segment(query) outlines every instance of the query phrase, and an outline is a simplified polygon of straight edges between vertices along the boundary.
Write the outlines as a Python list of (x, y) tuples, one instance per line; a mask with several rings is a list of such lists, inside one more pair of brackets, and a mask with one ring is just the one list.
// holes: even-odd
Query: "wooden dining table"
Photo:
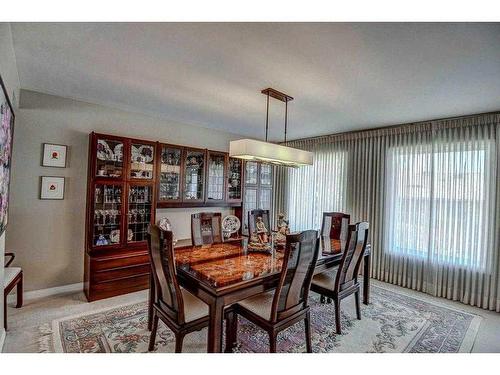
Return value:
[[(223, 322), (225, 309), (237, 302), (260, 293), (276, 288), (279, 279), (284, 253), (283, 249), (273, 247), (271, 251), (266, 252), (249, 250), (247, 240), (235, 241), (203, 246), (190, 246), (175, 248), (175, 258), (178, 281), (181, 286), (206, 303), (209, 307), (208, 343), (207, 352), (222, 352)], [(324, 272), (339, 265), (343, 254), (344, 241), (326, 238), (320, 238), (320, 251), (315, 270), (315, 274)], [(371, 247), (367, 245), (364, 255), (363, 278), (363, 304), (369, 304)], [(154, 294), (154, 283), (150, 282), (150, 296), (149, 323), (152, 317), (151, 298)]]

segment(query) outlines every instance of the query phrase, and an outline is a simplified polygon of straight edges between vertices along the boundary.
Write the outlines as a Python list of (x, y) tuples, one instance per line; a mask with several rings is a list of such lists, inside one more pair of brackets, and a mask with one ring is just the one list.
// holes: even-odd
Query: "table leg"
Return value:
[(210, 317), (208, 331), (208, 346), (207, 351), (210, 353), (218, 353), (222, 352), (222, 333), (224, 313), (224, 305), (220, 299), (216, 299), (213, 303), (209, 305), (209, 313)]
[(364, 261), (363, 280), (364, 280), (363, 287), (363, 303), (366, 305), (370, 304), (369, 303), (370, 291), (370, 281), (371, 259), (371, 255), (369, 254), (364, 257)]
[(152, 272), (154, 271), (152, 269), (151, 271), (149, 281), (149, 290), (148, 311), (148, 329), (150, 332), (152, 328), (153, 318), (153, 303), (155, 292), (155, 285)]

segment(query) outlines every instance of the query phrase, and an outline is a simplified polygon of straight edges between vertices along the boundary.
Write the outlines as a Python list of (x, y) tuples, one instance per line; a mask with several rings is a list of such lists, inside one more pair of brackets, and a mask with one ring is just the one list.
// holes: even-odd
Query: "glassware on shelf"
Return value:
[(146, 239), (147, 228), (151, 221), (152, 207), (152, 194), (153, 190), (151, 186), (130, 185), (127, 214), (128, 221), (127, 236), (128, 242), (134, 242), (145, 241)]
[(98, 139), (96, 147), (96, 175), (100, 177), (104, 177), (117, 178), (122, 176), (123, 168), (123, 142), (109, 139)]
[(121, 202), (122, 186), (114, 184), (95, 184), (94, 214), (93, 235), (93, 246), (104, 246), (119, 243), (120, 241), (120, 235), (119, 231), (121, 223)]
[(153, 179), (154, 154), (154, 146), (134, 143), (131, 145), (130, 166), (130, 177), (136, 179)]
[(229, 159), (228, 180), (228, 200), (241, 200), (242, 198), (241, 180), (242, 174), (242, 161), (239, 159), (231, 158)]
[(167, 146), (163, 146), (161, 153), (160, 179), (159, 186), (159, 200), (168, 201), (180, 200), (181, 196), (180, 194), (181, 188), (181, 165), (182, 149)]
[(202, 151), (187, 150), (185, 158), (185, 175), (184, 198), (186, 200), (203, 200), (203, 196), (204, 182), (203, 184), (204, 171), (205, 153)]
[(208, 183), (207, 200), (224, 200), (224, 180), (225, 158), (225, 154), (209, 153), (208, 158)]

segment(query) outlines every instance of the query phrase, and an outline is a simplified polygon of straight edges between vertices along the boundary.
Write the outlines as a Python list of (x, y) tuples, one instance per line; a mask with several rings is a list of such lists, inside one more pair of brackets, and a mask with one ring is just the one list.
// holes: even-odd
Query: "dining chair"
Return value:
[(230, 350), (237, 341), (238, 317), (239, 314), (263, 329), (269, 334), (270, 346), (270, 352), (276, 353), (277, 333), (303, 320), (305, 321), (306, 348), (308, 353), (312, 351), (310, 320), (310, 309), (308, 303), (308, 295), (319, 249), (318, 232), (314, 230), (309, 230), (301, 233), (288, 235), (286, 243), (282, 267), (278, 285), (276, 289), (250, 297), (232, 306), (227, 315), (226, 336), (226, 351)]
[(360, 301), (360, 284), (358, 281), (358, 276), (360, 265), (364, 255), (368, 239), (369, 224), (366, 222), (361, 222), (348, 227), (347, 244), (340, 262), (339, 266), (331, 272), (325, 272), (314, 276), (312, 280), (311, 287), (312, 291), (328, 297), (332, 299), (335, 305), (335, 320), (337, 333), (341, 335), (340, 312), (340, 301), (354, 293), (355, 299), (357, 319), (361, 320)]
[(17, 301), (16, 308), (21, 308), (23, 304), (23, 273), (21, 267), (10, 267), (15, 258), (15, 253), (9, 252), (5, 253), (5, 257), (11, 258), (5, 263), (4, 276), (4, 327), (7, 331), (7, 297), (10, 292), (17, 286), (16, 295)]
[(191, 234), (192, 244), (195, 246), (205, 245), (223, 242), (221, 219), (221, 213), (205, 212), (191, 214)]
[(329, 237), (331, 239), (344, 239), (347, 237), (347, 233), (348, 227), (350, 223), (350, 215), (345, 213), (337, 212), (323, 212), (323, 217), (321, 231), (321, 236)]
[(209, 325), (209, 310), (208, 305), (178, 285), (174, 260), (174, 252), (171, 231), (162, 231), (157, 225), (151, 225), (147, 234), (148, 249), (155, 286), (154, 293), (151, 292), (153, 313), (152, 318), (152, 327), (148, 350), (152, 352), (154, 348), (158, 325), (160, 318), (175, 334), (175, 352), (181, 352), (184, 338), (186, 334), (200, 330)]
[[(251, 238), (253, 234), (257, 236), (261, 235), (261, 239), (267, 236), (267, 241), (260, 241), (263, 242), (271, 242), (271, 238), (272, 232), (270, 226), (270, 215), (269, 210), (256, 209), (248, 212), (248, 233)], [(267, 232), (265, 236), (260, 232), (258, 221), (261, 221)]]

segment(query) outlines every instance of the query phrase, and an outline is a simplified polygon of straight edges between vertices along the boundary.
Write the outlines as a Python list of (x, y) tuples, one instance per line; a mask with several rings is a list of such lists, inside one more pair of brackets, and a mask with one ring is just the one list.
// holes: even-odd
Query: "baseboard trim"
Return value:
[(6, 336), (6, 332), (4, 328), (1, 328), (0, 335), (0, 353), (4, 352), (3, 351), (3, 348)]
[[(79, 283), (71, 284), (61, 286), (43, 289), (25, 292), (23, 297), (27, 300), (46, 297), (66, 293), (70, 293), (79, 291), (83, 291), (83, 282)], [(16, 295), (17, 294), (13, 293), (8, 296), (8, 303), (12, 303), (16, 301)]]

